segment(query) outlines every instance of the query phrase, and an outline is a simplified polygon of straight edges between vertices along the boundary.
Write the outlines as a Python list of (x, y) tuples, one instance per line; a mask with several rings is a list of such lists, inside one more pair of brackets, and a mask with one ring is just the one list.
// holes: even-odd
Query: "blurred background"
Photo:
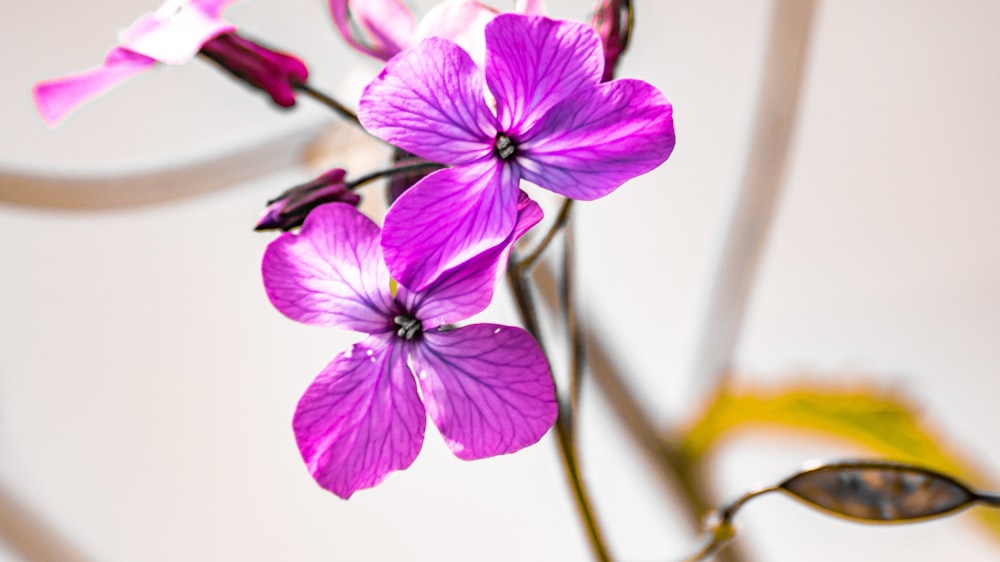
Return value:
[[(360, 175), (389, 156), (307, 98), (283, 113), (198, 59), (183, 67), (160, 67), (85, 107), (54, 131), (34, 113), (29, 91), (34, 82), (97, 65), (121, 28), (157, 6), (139, 0), (16, 3), (4, 0), (0, 42), (0, 354), (0, 559), (124, 561), (213, 560), (587, 560), (589, 555), (551, 436), (518, 454), (470, 463), (453, 458), (431, 425), (415, 465), (345, 502), (317, 488), (299, 458), (289, 425), (296, 401), (316, 373), (357, 335), (293, 324), (270, 307), (260, 283), (259, 259), (272, 234), (251, 231), (266, 200), (328, 166), (343, 165)], [(1000, 249), (998, 228), (1000, 164), (1000, 4), (986, 0), (948, 1), (817, 2), (788, 167), (734, 358), (735, 382), (751, 386), (806, 380), (847, 389), (861, 383), (905, 396), (945, 440), (1000, 482), (996, 397), (1000, 395)], [(693, 416), (705, 398), (706, 382), (691, 377), (726, 219), (747, 163), (772, 1), (636, 0), (637, 28), (618, 75), (651, 81), (674, 102), (678, 144), (668, 163), (603, 200), (577, 206), (580, 297), (586, 319), (630, 376), (628, 381), (658, 423), (679, 424)], [(737, 518), (740, 545), (754, 560), (1000, 560), (1000, 546), (965, 513), (940, 521), (898, 527), (864, 526), (827, 517), (784, 497), (770, 496), (749, 504)], [(595, 387), (586, 386), (581, 441), (583, 468), (616, 555), (627, 562), (676, 560), (694, 551), (699, 533), (666, 497)], [(304, 58), (315, 84), (353, 103), (378, 64), (348, 50), (336, 34), (321, 0), (258, 0), (229, 8), (227, 18), (247, 32)], [(812, 460), (864, 454), (846, 441), (747, 429), (731, 437), (710, 468), (720, 504), (761, 483), (773, 483)], [(589, 0), (549, 0), (554, 16), (587, 18)], [(511, 301), (502, 292), (483, 319), (514, 323)], [(382, 194), (370, 188), (368, 209), (377, 212)], [(154, 179), (179, 168), (167, 185)]]

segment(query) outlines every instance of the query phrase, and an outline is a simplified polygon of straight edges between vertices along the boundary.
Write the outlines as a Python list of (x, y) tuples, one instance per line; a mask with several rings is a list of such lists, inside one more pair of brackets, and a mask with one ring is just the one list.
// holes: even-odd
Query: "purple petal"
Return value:
[(517, 181), (509, 166), (487, 162), (480, 164), (440, 170), (429, 175), (404, 193), (392, 206), (385, 217), (382, 240), (386, 263), (394, 279), (412, 291), (421, 291), (443, 272), (503, 242), (514, 228), (518, 196)]
[(504, 242), (445, 272), (420, 293), (412, 293), (401, 285), (397, 296), (414, 315), (420, 319), (425, 329), (433, 328), (465, 319), (485, 309), (491, 302), (495, 288), (505, 272), (507, 259), (513, 245), (521, 236), (543, 218), (542, 208), (522, 191), (519, 198), (517, 221), (513, 231)]
[(427, 411), (455, 455), (468, 460), (510, 453), (537, 442), (554, 423), (558, 412), (554, 386), (547, 361), (534, 338), (520, 328), (487, 324), (479, 324), (448, 331), (424, 331), (423, 345), (414, 346), (411, 362), (419, 380)]
[(603, 53), (600, 38), (592, 29), (582, 23), (512, 14), (501, 14), (486, 27), (486, 81), (497, 102), (497, 114), (502, 129), (514, 135), (526, 130), (552, 106), (565, 98), (572, 97), (581, 89), (599, 83), (603, 70)]
[(517, 160), (523, 178), (547, 189), (573, 199), (590, 200), (604, 196), (628, 180), (656, 168), (670, 157), (675, 141), (671, 104), (653, 85), (638, 80), (620, 79), (583, 90), (573, 97), (553, 107), (518, 146), (519, 156)]
[(44, 121), (50, 126), (54, 126), (70, 112), (85, 102), (112, 88), (129, 77), (151, 68), (156, 64), (155, 60), (119, 47), (115, 47), (109, 51), (102, 66), (80, 73), (37, 83), (33, 91), (35, 105)]
[(336, 357), (315, 379), (299, 401), (293, 420), (293, 428), (300, 451), (308, 469), (319, 485), (346, 500), (357, 490), (374, 486), (381, 482), (389, 472), (409, 468), (421, 448), (426, 421), (426, 416), (411, 373), (407, 367), (405, 350), (393, 345), (389, 337), (372, 336)]
[(164, 63), (176, 65), (185, 63), (195, 56), (204, 43), (222, 33), (235, 30), (234, 26), (203, 10), (196, 4), (183, 1), (166, 3), (157, 13), (144, 15), (134, 25), (120, 33), (121, 46)]
[(377, 226), (353, 207), (342, 203), (332, 203), (317, 208), (308, 215), (299, 234), (284, 233), (270, 244), (264, 254), (262, 271), (265, 288), (271, 303), (287, 317), (307, 324), (337, 327), (373, 334), (392, 330), (395, 306), (391, 295), (389, 274), (383, 263)]
[(465, 164), (491, 157), (496, 133), (496, 121), (485, 102), (481, 73), (467, 53), (451, 41), (435, 38), (429, 38), (393, 58), (378, 76), (366, 88), (360, 100), (358, 115), (365, 128), (380, 138), (407, 151), (429, 160), (449, 164)]
[(336, 27), (345, 41), (359, 51), (382, 60), (387, 60), (408, 46), (414, 27), (413, 15), (400, 0), (329, 0), (329, 8)]

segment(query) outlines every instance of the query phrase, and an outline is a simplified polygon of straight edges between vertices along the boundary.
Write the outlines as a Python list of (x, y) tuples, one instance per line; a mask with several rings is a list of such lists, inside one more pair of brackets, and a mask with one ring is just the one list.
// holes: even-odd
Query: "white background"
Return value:
[[(317, 488), (302, 466), (289, 427), (294, 405), (313, 375), (357, 336), (294, 324), (269, 307), (258, 276), (261, 252), (272, 236), (250, 231), (264, 200), (316, 171), (291, 165), (252, 182), (163, 205), (104, 211), (55, 211), (0, 203), (0, 490), (90, 560), (583, 560), (588, 554), (550, 437), (517, 455), (470, 463), (453, 458), (432, 426), (414, 467), (345, 502)], [(991, 474), (1000, 475), (996, 409), (1000, 344), (1000, 191), (999, 4), (989, 1), (839, 0), (819, 3), (791, 165), (737, 356), (741, 380), (774, 383), (803, 375), (826, 382), (868, 379), (920, 403), (924, 417)], [(678, 145), (668, 164), (600, 201), (579, 206), (582, 302), (659, 421), (677, 423), (696, 408), (698, 383), (687, 378), (724, 215), (744, 165), (770, 2), (638, 0), (635, 40), (619, 74), (652, 81), (674, 103)], [(96, 65), (119, 30), (153, 7), (144, 1), (2, 2), (0, 25), (0, 166), (8, 172), (109, 174), (162, 167), (218, 154), (285, 132), (336, 121), (307, 99), (293, 113), (276, 112), (201, 61), (144, 75), (85, 108), (54, 132), (33, 113), (29, 93), (32, 82)], [(760, 560), (1000, 559), (1000, 549), (974, 527), (970, 514), (907, 527), (866, 527), (831, 519), (780, 496), (755, 501), (739, 516), (741, 543)], [(693, 550), (697, 536), (664, 498), (603, 403), (589, 392), (583, 440), (585, 469), (616, 553), (624, 560), (674, 560)], [(351, 99), (378, 66), (341, 46), (320, 0), (260, 0), (229, 9), (230, 21), (307, 59), (316, 83)], [(839, 442), (747, 432), (736, 437), (716, 469), (721, 501), (792, 472), (811, 458), (860, 453)], [(582, 18), (590, 2), (550, 2), (557, 16)], [(510, 304), (502, 296), (485, 318), (511, 322)]]

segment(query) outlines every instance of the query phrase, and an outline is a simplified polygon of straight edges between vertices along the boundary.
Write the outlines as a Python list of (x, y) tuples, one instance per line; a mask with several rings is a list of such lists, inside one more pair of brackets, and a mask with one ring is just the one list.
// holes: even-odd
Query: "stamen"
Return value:
[(516, 151), (516, 146), (511, 138), (502, 133), (498, 133), (496, 139), (494, 148), (495, 152), (502, 160), (506, 160), (512, 157)]
[(401, 314), (394, 317), (394, 323), (399, 326), (397, 332), (397, 336), (407, 340), (413, 340), (422, 334), (422, 325), (419, 320), (411, 316), (405, 314)]

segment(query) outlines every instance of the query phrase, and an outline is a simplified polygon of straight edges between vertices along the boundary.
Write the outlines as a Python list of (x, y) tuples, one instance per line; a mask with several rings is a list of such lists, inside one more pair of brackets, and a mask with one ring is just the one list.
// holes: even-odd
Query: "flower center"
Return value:
[(402, 338), (408, 340), (412, 340), (418, 337), (422, 334), (422, 325), (419, 320), (407, 314), (400, 314), (394, 317), (394, 323), (398, 326), (397, 335)]
[(514, 156), (516, 152), (516, 146), (513, 140), (503, 133), (498, 133), (496, 137), (494, 148), (495, 154), (502, 160), (507, 160)]

